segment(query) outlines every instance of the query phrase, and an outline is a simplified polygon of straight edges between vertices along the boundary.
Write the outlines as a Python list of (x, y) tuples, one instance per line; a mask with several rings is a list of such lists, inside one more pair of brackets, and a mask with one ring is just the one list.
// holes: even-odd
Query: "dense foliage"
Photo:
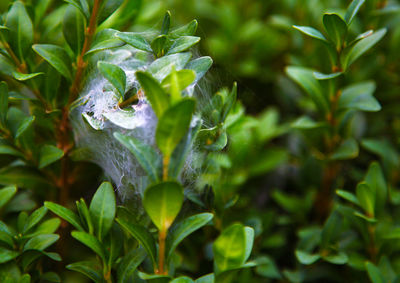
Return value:
[(18, 0), (0, 2), (0, 282), (301, 282), (400, 282), (399, 176), (400, 157), (398, 149), (400, 124), (398, 117), (400, 23), (400, 2), (393, 0), (326, 0), (217, 1), (171, 0)]

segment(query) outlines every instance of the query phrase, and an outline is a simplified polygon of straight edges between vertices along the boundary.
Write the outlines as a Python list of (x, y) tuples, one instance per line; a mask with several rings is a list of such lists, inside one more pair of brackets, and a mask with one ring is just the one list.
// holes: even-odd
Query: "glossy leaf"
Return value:
[(113, 186), (108, 182), (103, 182), (97, 190), (91, 201), (89, 209), (91, 217), (92, 217), (95, 230), (97, 235), (101, 238), (105, 237), (110, 229), (113, 223), (116, 212), (116, 201)]
[(165, 48), (167, 40), (167, 36), (163, 34), (155, 38), (151, 43), (151, 47), (154, 54), (157, 58), (163, 56), (165, 53)]
[(28, 13), (23, 2), (19, 1), (15, 1), (7, 14), (6, 26), (9, 30), (10, 42), (9, 42), (12, 49), (16, 54), (21, 61), (26, 57), (29, 50), (33, 42), (33, 25)]
[(378, 162), (373, 162), (369, 167), (367, 173), (365, 177), (365, 181), (374, 193), (375, 195), (376, 210), (381, 211), (384, 209), (388, 195), (388, 187), (382, 170)]
[(198, 24), (197, 20), (192, 20), (192, 21), (185, 25), (181, 27), (175, 29), (170, 32), (169, 35), (170, 37), (175, 38), (182, 36), (190, 36), (194, 35), (197, 29)]
[(66, 51), (61, 47), (55, 45), (47, 44), (36, 44), (32, 46), (32, 47), (36, 53), (37, 53), (44, 59), (52, 66), (62, 75), (68, 79), (72, 81), (71, 66), (71, 61)]
[(164, 155), (170, 157), (176, 147), (188, 131), (195, 108), (195, 100), (188, 98), (186, 98), (172, 106), (167, 109), (160, 118), (157, 126), (156, 133), (156, 142), (158, 147)]
[[(192, 84), (195, 79), (196, 75), (192, 70), (187, 70), (185, 69), (183, 70), (172, 72), (168, 76), (164, 78), (161, 84), (164, 89), (166, 89), (167, 92), (171, 92), (171, 88), (173, 84), (177, 84), (177, 91), (182, 91), (187, 88), (190, 84)], [(174, 82), (173, 78), (173, 74), (175, 74), (176, 78), (176, 82)]]
[(139, 71), (135, 73), (139, 82), (145, 93), (146, 97), (149, 101), (156, 115), (160, 118), (164, 112), (168, 108), (169, 102), (169, 98), (159, 83), (149, 74), (145, 72)]
[(167, 11), (164, 17), (161, 29), (161, 33), (162, 35), (167, 34), (168, 34), (170, 26), (170, 19), (171, 15), (170, 11)]
[(17, 251), (9, 250), (5, 248), (1, 247), (0, 248), (0, 264), (7, 262), (14, 259), (15, 258), (19, 255), (19, 252)]
[(360, 204), (356, 196), (353, 194), (349, 192), (342, 190), (336, 190), (336, 194), (346, 200), (358, 206), (360, 206)]
[(195, 71), (196, 74), (195, 83), (199, 81), (205, 74), (210, 68), (213, 62), (214, 61), (210, 58), (212, 57), (205, 56), (193, 60), (188, 63), (185, 67), (187, 69), (189, 69)]
[(349, 138), (342, 143), (336, 151), (332, 154), (330, 158), (333, 160), (342, 160), (351, 159), (357, 157), (359, 152), (359, 148), (357, 143), (353, 138)]
[(168, 50), (167, 55), (173, 54), (185, 51), (192, 47), (192, 46), (196, 44), (200, 41), (200, 37), (190, 36), (182, 36), (175, 40), (170, 49)]
[(293, 29), (294, 28), (305, 34), (309, 36), (320, 40), (324, 42), (327, 42), (327, 40), (323, 34), (319, 31), (311, 27), (305, 26), (301, 26), (293, 25)]
[(223, 230), (221, 234), (215, 241), (213, 245), (214, 259), (215, 264), (219, 273), (229, 270), (237, 268), (244, 264), (246, 256), (246, 232), (245, 227), (241, 224), (234, 224), (229, 227)]
[(123, 257), (123, 258), (118, 267), (117, 274), (118, 279), (117, 283), (128, 283), (130, 279), (131, 276), (136, 269), (142, 262), (145, 259), (146, 253), (143, 249), (135, 249), (137, 250), (133, 250)]
[(89, 248), (93, 251), (98, 255), (99, 255), (102, 260), (105, 261), (105, 253), (102, 245), (96, 237), (85, 232), (73, 231), (72, 230), (71, 234), (73, 238), (74, 238)]
[(146, 51), (148, 52), (152, 52), (152, 49), (150, 45), (147, 41), (140, 33), (126, 32), (116, 32), (115, 36), (128, 44), (140, 50)]
[(333, 14), (324, 14), (323, 19), (323, 23), (326, 31), (329, 36), (329, 37), (333, 42), (335, 45), (337, 50), (341, 50), (343, 46), (347, 32), (347, 25), (345, 21), (337, 14), (331, 13)]
[(77, 229), (81, 231), (85, 231), (81, 225), (79, 217), (76, 214), (70, 210), (62, 206), (55, 203), (49, 202), (44, 202), (44, 206), (61, 218), (65, 220), (75, 227)]
[(359, 185), (358, 183), (356, 190), (356, 194), (357, 198), (360, 203), (361, 206), (368, 215), (368, 216), (372, 217), (374, 216), (375, 198), (374, 192), (372, 190), (366, 183), (360, 183)]
[(13, 197), (16, 193), (17, 192), (17, 188), (14, 186), (11, 186), (7, 187), (0, 189), (0, 209), (4, 207)]
[(295, 255), (296, 253), (296, 258), (297, 258), (299, 262), (305, 265), (309, 265), (314, 263), (318, 260), (320, 259), (320, 255), (316, 254), (311, 254), (307, 252), (299, 250), (296, 250)]
[(55, 146), (51, 145), (45, 145), (40, 149), (39, 166), (40, 169), (45, 167), (55, 162), (60, 159), (64, 156), (64, 152), (60, 149)]
[(286, 72), (288, 76), (302, 87), (307, 93), (309, 95), (320, 111), (325, 112), (329, 109), (327, 98), (324, 93), (320, 84), (314, 77), (312, 70), (306, 68), (294, 66), (290, 66), (286, 68)]
[(84, 16), (79, 9), (72, 5), (69, 5), (66, 10), (63, 21), (62, 29), (64, 37), (66, 41), (75, 54), (79, 54), (81, 51), (84, 43), (85, 35), (85, 20)]
[(160, 231), (166, 231), (172, 224), (175, 218), (178, 214), (182, 206), (184, 197), (183, 193), (183, 189), (180, 184), (175, 182), (170, 181), (168, 182), (164, 182), (148, 187), (144, 193), (143, 201), (143, 205), (147, 213), (150, 217), (152, 221), (155, 225)]
[(374, 92), (376, 87), (374, 82), (369, 81), (353, 84), (344, 88), (339, 99), (338, 105), (338, 109), (352, 109), (371, 112), (380, 111), (381, 107), (378, 101), (372, 96)]
[(384, 278), (378, 267), (374, 265), (374, 264), (370, 262), (366, 262), (365, 265), (365, 267), (368, 273), (368, 275), (372, 283), (383, 283), (387, 282)]
[(60, 236), (55, 234), (43, 234), (35, 236), (26, 242), (23, 248), (23, 251), (32, 250), (38, 250), (42, 251), (53, 244), (58, 240)]
[(214, 214), (208, 213), (201, 213), (188, 217), (172, 226), (168, 234), (166, 242), (167, 249), (167, 261), (171, 257), (175, 249), (179, 244), (181, 242), (190, 234), (204, 226), (212, 220)]
[(154, 149), (154, 148), (147, 144), (133, 137), (128, 136), (118, 133), (114, 133), (114, 137), (132, 153), (135, 157), (138, 162), (146, 172), (153, 183), (157, 182), (159, 179), (161, 168), (161, 160), (158, 153)]
[(26, 81), (36, 77), (43, 74), (42, 72), (33, 73), (29, 74), (26, 74), (18, 72), (13, 72), (12, 74), (15, 79), (19, 81)]
[(103, 282), (103, 277), (101, 273), (101, 268), (94, 264), (93, 262), (89, 261), (80, 261), (82, 262), (78, 262), (70, 264), (66, 266), (67, 269), (82, 273), (83, 274), (92, 280), (97, 283), (99, 283)]
[(22, 231), (24, 234), (40, 222), (47, 213), (47, 208), (43, 206), (33, 212), (28, 218), (26, 222)]
[(121, 68), (116, 65), (109, 63), (101, 61), (100, 60), (97, 64), (98, 68), (100, 72), (115, 88), (118, 91), (121, 102), (123, 98), (125, 93), (126, 83), (126, 74)]
[(125, 42), (116, 37), (116, 33), (118, 33), (118, 31), (111, 29), (105, 29), (100, 31), (95, 35), (90, 50), (85, 54), (90, 54), (107, 49), (109, 49), (119, 47), (125, 44)]
[(192, 56), (193, 55), (189, 52), (184, 52), (186, 53), (180, 53), (169, 55), (164, 56), (160, 58), (159, 58), (150, 64), (147, 70), (150, 73), (158, 80), (160, 81), (166, 77), (168, 75), (169, 75), (173, 68), (175, 68), (175, 70), (179, 70), (184, 68), (187, 63), (188, 63)]
[(373, 46), (383, 38), (383, 37), (386, 33), (386, 29), (380, 29), (371, 35), (360, 40), (355, 44), (346, 49), (341, 58), (343, 69), (345, 70), (356, 60), (366, 52)]
[(130, 222), (125, 221), (121, 218), (117, 218), (116, 220), (118, 224), (139, 242), (143, 247), (152, 261), (154, 267), (157, 266), (157, 259), (156, 261), (157, 252), (156, 245), (152, 235), (151, 234), (146, 228), (140, 225)]
[(365, 0), (353, 0), (348, 7), (344, 18), (348, 26), (349, 25), (350, 25), (358, 12), (361, 6), (364, 4)]

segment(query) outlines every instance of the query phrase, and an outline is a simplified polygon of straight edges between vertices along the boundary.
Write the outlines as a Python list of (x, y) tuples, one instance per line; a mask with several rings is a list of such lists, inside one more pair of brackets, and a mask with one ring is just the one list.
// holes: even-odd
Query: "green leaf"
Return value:
[(197, 20), (192, 20), (192, 21), (185, 25), (181, 27), (175, 29), (169, 33), (169, 37), (173, 38), (177, 38), (181, 36), (190, 36), (194, 35), (197, 29), (198, 24)]
[(138, 266), (142, 263), (146, 256), (146, 253), (144, 249), (140, 248), (139, 249), (133, 250), (123, 257), (121, 262), (119, 263), (117, 271), (117, 275), (118, 279), (117, 283), (128, 283), (129, 281), (131, 276)]
[(360, 206), (360, 204), (356, 196), (353, 194), (349, 192), (342, 190), (336, 190), (336, 194), (344, 199), (345, 199), (358, 206)]
[(328, 111), (329, 107), (327, 97), (324, 93), (319, 81), (315, 79), (313, 73), (315, 72), (310, 69), (294, 66), (290, 66), (286, 68), (286, 72), (288, 76), (302, 87), (314, 102), (318, 109), (324, 113)]
[(194, 283), (194, 281), (190, 278), (185, 276), (181, 276), (181, 277), (176, 278), (169, 282), (172, 283)]
[(177, 182), (167, 181), (169, 182), (164, 182), (148, 187), (144, 193), (143, 201), (143, 205), (147, 213), (150, 217), (152, 221), (155, 225), (160, 231), (166, 231), (171, 225), (178, 214), (182, 206), (184, 198), (183, 189), (181, 185)]
[(72, 237), (84, 244), (84, 245), (88, 247), (98, 255), (99, 255), (103, 262), (105, 262), (106, 261), (105, 256), (105, 250), (104, 252), (103, 246), (97, 238), (85, 232), (73, 231), (71, 233)]
[(193, 55), (189, 52), (184, 52), (186, 53), (180, 53), (164, 56), (160, 58), (159, 58), (150, 64), (147, 70), (147, 71), (153, 75), (153, 77), (160, 81), (167, 76), (171, 72), (174, 67), (176, 69), (174, 70), (179, 70), (185, 67), (185, 66), (189, 61), (192, 56)]
[(190, 36), (182, 36), (175, 40), (175, 41), (170, 48), (167, 53), (167, 55), (173, 54), (185, 51), (192, 47), (192, 46), (196, 44), (200, 41), (200, 37)]
[(188, 217), (172, 226), (168, 234), (166, 241), (167, 262), (173, 254), (175, 249), (179, 244), (181, 242), (190, 234), (204, 226), (212, 220), (214, 214), (208, 213), (201, 213)]
[(59, 235), (53, 234), (42, 234), (34, 237), (27, 241), (24, 246), (23, 251), (32, 250), (37, 250), (42, 251), (56, 242), (60, 237)]
[(386, 29), (380, 29), (371, 35), (360, 40), (355, 44), (346, 48), (342, 55), (341, 60), (343, 69), (345, 70), (356, 60), (366, 52), (373, 46), (383, 38), (383, 37), (386, 33)]
[(54, 218), (47, 220), (42, 223), (39, 225), (37, 227), (32, 233), (25, 235), (28, 238), (41, 234), (52, 234), (57, 230), (61, 223), (61, 220), (58, 218)]
[(80, 218), (82, 222), (82, 223), (86, 223), (88, 229), (90, 234), (93, 234), (94, 229), (93, 224), (92, 218), (90, 214), (89, 210), (84, 199), (82, 198), (78, 201), (76, 201), (76, 206), (79, 213)]
[(221, 234), (215, 241), (213, 245), (214, 259), (215, 264), (217, 268), (217, 273), (221, 273), (225, 271), (234, 269), (238, 268), (244, 264), (246, 257), (246, 231), (244, 225), (237, 223), (239, 224), (234, 224), (223, 230)]
[(113, 64), (107, 63), (108, 62), (99, 61), (97, 64), (101, 74), (115, 87), (119, 94), (120, 102), (123, 98), (125, 93), (126, 83), (126, 75), (124, 71), (119, 67)]
[(360, 203), (361, 207), (362, 207), (369, 217), (374, 217), (375, 197), (374, 193), (372, 190), (366, 183), (359, 183), (357, 186), (356, 190), (356, 194), (357, 198)]
[(342, 265), (347, 263), (348, 261), (348, 257), (344, 252), (340, 252), (335, 254), (330, 254), (322, 256), (322, 258), (330, 263), (338, 265)]
[(104, 282), (103, 279), (101, 267), (94, 263), (90, 261), (80, 261), (82, 262), (78, 262), (70, 264), (66, 266), (67, 269), (82, 273), (83, 274), (95, 282), (98, 283)]
[(303, 129), (301, 130), (310, 129), (315, 129), (320, 128), (324, 126), (324, 124), (320, 122), (317, 122), (313, 120), (308, 116), (302, 116), (300, 117), (291, 123), (291, 127), (295, 129)]
[(157, 252), (156, 245), (152, 235), (151, 234), (146, 228), (140, 225), (134, 223), (130, 223), (120, 218), (116, 218), (116, 222), (123, 228), (131, 235), (143, 246), (151, 260), (152, 260), (153, 266), (153, 267), (157, 267), (157, 262), (156, 258)]
[(14, 242), (12, 236), (7, 233), (8, 232), (0, 231), (0, 242), (4, 244), (8, 245), (9, 248), (13, 249), (14, 247)]
[(327, 40), (321, 32), (311, 27), (305, 26), (301, 26), (293, 25), (293, 29), (294, 28), (305, 34), (309, 36), (320, 40), (324, 42), (327, 42)]
[(323, 23), (326, 31), (328, 35), (331, 40), (335, 45), (337, 50), (341, 50), (344, 44), (345, 38), (347, 34), (347, 30), (348, 28), (346, 23), (338, 14), (332, 13), (333, 14), (326, 13), (323, 17)]
[(116, 210), (116, 201), (113, 186), (108, 182), (103, 182), (97, 190), (91, 201), (89, 209), (90, 213), (92, 217), (96, 233), (101, 239), (106, 236), (108, 232), (112, 226), (115, 216)]
[(376, 267), (373, 263), (369, 262), (365, 262), (365, 267), (368, 273), (369, 277), (372, 282), (373, 283), (383, 283), (387, 282), (384, 278), (381, 272), (378, 267)]
[(6, 145), (0, 145), (0, 154), (11, 155), (19, 157), (24, 157), (24, 155), (19, 151), (10, 146)]
[(10, 186), (0, 189), (0, 209), (4, 207), (13, 197), (16, 194), (17, 190), (16, 186)]
[(160, 118), (164, 112), (168, 108), (169, 102), (169, 98), (157, 80), (153, 78), (150, 74), (145, 72), (139, 71), (135, 73), (139, 82), (145, 93), (145, 94), (158, 118)]
[(16, 54), (20, 60), (24, 61), (24, 59), (27, 55), (33, 42), (33, 25), (28, 13), (25, 7), (23, 2), (19, 1), (15, 1), (7, 14), (6, 26), (9, 30), (9, 43), (11, 48)]
[(139, 271), (138, 270), (138, 274), (139, 278), (145, 280), (146, 282), (163, 283), (168, 283), (171, 281), (171, 277), (168, 275), (154, 274), (150, 274)]
[(128, 32), (116, 32), (115, 36), (128, 44), (140, 50), (146, 51), (148, 52), (152, 52), (152, 49), (150, 45), (147, 41), (140, 33)]
[(64, 17), (62, 25), (62, 29), (64, 37), (66, 41), (70, 47), (73, 52), (77, 55), (81, 52), (84, 43), (85, 37), (85, 18), (79, 9), (72, 5), (69, 5), (64, 13)]
[[(172, 71), (168, 76), (164, 78), (161, 84), (164, 89), (166, 89), (167, 92), (171, 93), (171, 89), (173, 84), (177, 84), (177, 89), (179, 92), (184, 90), (185, 89), (191, 84), (193, 83), (196, 77), (196, 75), (194, 71), (185, 69), (184, 70), (176, 71)], [(174, 78), (172, 77), (176, 77), (176, 81), (172, 79)]]
[(195, 99), (185, 98), (179, 102), (172, 106), (167, 109), (160, 118), (157, 126), (156, 133), (156, 141), (157, 145), (161, 151), (165, 156), (170, 157), (172, 153), (181, 140), (186, 134), (189, 128), (191, 121), (195, 108)]
[(8, 87), (6, 83), (4, 82), (0, 82), (0, 125), (1, 125), (5, 126), (6, 122), (7, 113), (8, 107)]
[(125, 42), (116, 37), (116, 33), (118, 33), (118, 31), (111, 29), (105, 29), (100, 31), (94, 36), (93, 42), (90, 49), (85, 55), (100, 51), (107, 49), (109, 49), (119, 47), (125, 44)]
[(336, 151), (331, 155), (330, 159), (333, 160), (342, 160), (351, 159), (357, 157), (359, 152), (359, 148), (357, 142), (357, 141), (352, 138), (349, 138), (342, 142), (342, 143)]
[(53, 272), (48, 272), (44, 273), (41, 277), (41, 280), (45, 280), (50, 282), (61, 283), (61, 279), (57, 273)]
[(246, 240), (245, 245), (245, 261), (247, 261), (251, 254), (252, 248), (253, 248), (254, 238), (254, 229), (250, 227), (246, 226), (245, 229)]
[(140, 165), (145, 170), (149, 177), (151, 182), (154, 183), (159, 181), (159, 177), (161, 173), (161, 159), (158, 153), (154, 149), (154, 148), (147, 144), (133, 137), (127, 136), (116, 132), (113, 136), (133, 154)]
[(162, 56), (165, 54), (165, 50), (164, 48), (166, 44), (167, 40), (167, 36), (163, 34), (164, 35), (160, 35), (154, 39), (151, 43), (151, 47), (154, 54), (157, 58)]
[(46, 214), (47, 212), (47, 208), (43, 206), (33, 212), (28, 218), (26, 222), (22, 231), (24, 233), (28, 232), (28, 231), (40, 222)]
[(339, 99), (338, 106), (338, 110), (347, 109), (353, 109), (363, 111), (368, 111), (372, 112), (379, 111), (381, 107), (378, 101), (372, 96), (376, 88), (375, 82), (370, 81), (366, 81), (368, 82), (364, 82), (353, 84), (344, 88)]
[(41, 169), (55, 162), (60, 159), (64, 156), (64, 151), (55, 146), (51, 145), (45, 145), (40, 149), (39, 162), (39, 169)]
[(172, 154), (169, 164), (168, 175), (170, 178), (177, 179), (183, 168), (187, 157), (197, 137), (199, 130), (201, 126), (201, 121), (197, 121), (197, 123), (187, 134), (178, 145)]
[(19, 252), (17, 251), (9, 250), (5, 248), (1, 247), (0, 248), (0, 264), (2, 264), (9, 261), (14, 259), (15, 258), (19, 255)]
[(196, 75), (195, 81), (193, 82), (197, 83), (205, 74), (210, 68), (213, 62), (214, 61), (210, 58), (212, 57), (205, 56), (193, 60), (188, 63), (185, 67), (185, 69), (189, 69), (195, 71)]
[(17, 139), (22, 136), (26, 130), (30, 129), (29, 128), (33, 123), (36, 117), (32, 116), (27, 116), (24, 112), (17, 108), (13, 107), (12, 107), (8, 109), (7, 120), (7, 125), (8, 127), (11, 131), (15, 139)]
[(62, 75), (69, 80), (72, 80), (71, 67), (71, 60), (66, 51), (61, 47), (55, 45), (47, 44), (36, 44), (32, 46), (32, 47), (36, 53), (37, 53), (44, 59), (52, 66)]
[(381, 211), (384, 209), (386, 202), (388, 194), (388, 189), (386, 181), (381, 168), (378, 162), (372, 162), (368, 169), (367, 173), (365, 177), (365, 183), (371, 188), (375, 195), (375, 204), (377, 211)]
[(299, 250), (296, 250), (295, 253), (296, 257), (300, 263), (304, 264), (305, 265), (309, 265), (314, 263), (318, 260), (320, 259), (320, 255), (316, 254), (311, 254), (307, 252)]
[(26, 74), (15, 71), (15, 72), (12, 73), (13, 77), (14, 78), (19, 81), (25, 81), (36, 77), (45, 73), (41, 72), (33, 73), (29, 74)]
[(348, 26), (351, 24), (354, 18), (358, 12), (361, 6), (364, 4), (365, 0), (353, 0), (348, 7), (344, 18)]
[(161, 29), (161, 34), (163, 35), (168, 34), (170, 26), (170, 19), (171, 15), (170, 11), (167, 11), (164, 17)]
[(316, 79), (319, 80), (327, 80), (331, 79), (336, 78), (344, 73), (341, 72), (339, 72), (328, 74), (326, 74), (318, 72), (314, 72), (313, 74)]
[(61, 218), (65, 220), (75, 227), (77, 229), (81, 231), (84, 231), (84, 229), (81, 225), (79, 217), (73, 212), (70, 210), (62, 206), (55, 203), (49, 202), (45, 201), (47, 202), (44, 202), (44, 206)]

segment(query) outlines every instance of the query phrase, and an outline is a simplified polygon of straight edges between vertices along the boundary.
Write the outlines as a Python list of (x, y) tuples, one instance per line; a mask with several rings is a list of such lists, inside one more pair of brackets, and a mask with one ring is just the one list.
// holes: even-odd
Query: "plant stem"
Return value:
[(94, 34), (95, 34), (97, 26), (97, 17), (99, 12), (100, 4), (101, 0), (94, 0), (93, 8), (89, 23), (89, 25), (86, 30), (85, 34), (85, 38), (82, 50), (77, 60), (77, 69), (73, 83), (70, 89), (70, 94), (68, 103), (67, 107), (75, 100), (80, 91), (81, 85), (81, 81), (83, 76), (83, 72), (87, 65), (87, 64), (84, 60), (84, 56), (90, 48)]
[(163, 275), (167, 274), (167, 270), (164, 270), (165, 256), (165, 245), (166, 233), (167, 235), (166, 229), (164, 229), (159, 231), (159, 255), (158, 269), (156, 273), (159, 274)]
[(168, 169), (170, 160), (170, 156), (164, 156), (163, 159), (163, 181), (169, 180), (168, 179)]
[(138, 95), (136, 94), (126, 100), (118, 104), (118, 106), (122, 109), (131, 104), (135, 101), (138, 100)]

